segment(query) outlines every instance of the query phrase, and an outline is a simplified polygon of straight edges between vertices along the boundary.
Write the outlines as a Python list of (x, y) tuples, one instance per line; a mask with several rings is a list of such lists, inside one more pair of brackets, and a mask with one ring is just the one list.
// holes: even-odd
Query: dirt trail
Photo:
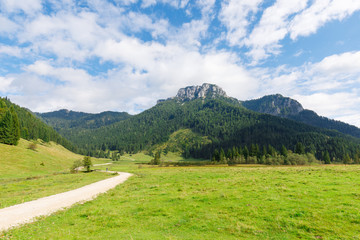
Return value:
[(114, 177), (96, 182), (74, 190), (46, 197), (5, 208), (0, 209), (0, 232), (22, 224), (32, 222), (36, 220), (35, 218), (40, 216), (49, 215), (52, 213), (71, 206), (76, 203), (89, 201), (95, 198), (99, 193), (104, 193), (127, 180), (132, 174), (121, 172), (116, 172), (120, 175)]

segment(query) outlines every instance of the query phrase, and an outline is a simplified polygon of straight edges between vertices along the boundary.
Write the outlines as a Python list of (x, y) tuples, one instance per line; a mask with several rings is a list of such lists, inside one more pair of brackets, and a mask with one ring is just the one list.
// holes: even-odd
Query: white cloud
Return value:
[(20, 48), (16, 46), (12, 46), (2, 45), (0, 43), (0, 55), (3, 54), (10, 55), (8, 56), (22, 57), (27, 51), (28, 50), (24, 48)]
[(294, 95), (293, 98), (297, 99), (302, 104), (304, 108), (313, 110), (320, 115), (325, 116), (329, 116), (334, 119), (341, 120), (356, 126), (360, 127), (360, 119), (355, 117), (359, 115), (359, 111), (360, 99), (358, 93), (354, 92), (338, 92), (333, 94), (323, 93), (317, 93), (309, 95)]
[(340, 54), (329, 56), (325, 58), (314, 66), (314, 70), (317, 71), (325, 73), (329, 75), (339, 74), (341, 75), (345, 74), (347, 75), (356, 73), (360, 73), (360, 51), (356, 52), (347, 52)]
[[(56, 61), (37, 61), (25, 68), (25, 73), (12, 76), (23, 94), (11, 97), (19, 104), (30, 108), (35, 111), (47, 111), (62, 108), (67, 108), (80, 111), (97, 112), (107, 110), (127, 111), (133, 113), (146, 109), (154, 105), (157, 99), (174, 96), (179, 88), (189, 85), (200, 84), (207, 82), (218, 84), (230, 95), (241, 98), (248, 98), (256, 91), (258, 83), (245, 69), (237, 64), (238, 58), (233, 54), (226, 52), (211, 52), (204, 54), (175, 45), (163, 45), (156, 43), (143, 43), (131, 37), (118, 42), (107, 40), (96, 52), (103, 60), (118, 63), (122, 66), (111, 70), (101, 77), (90, 76), (85, 70), (69, 67), (60, 67)], [(106, 102), (106, 109), (103, 108)]]
[(251, 48), (251, 51), (247, 54), (252, 57), (255, 62), (267, 58), (271, 54), (278, 54), (281, 47), (279, 43), (280, 40), (284, 39), (288, 32), (289, 17), (301, 11), (306, 7), (307, 1), (301, 0), (295, 0), (291, 1), (285, 0), (277, 0), (273, 6), (269, 7), (264, 11), (259, 23), (253, 30), (249, 36), (245, 41), (245, 45)]
[(258, 6), (264, 0), (246, 0), (242, 1), (234, 0), (228, 0), (224, 2), (223, 1), (221, 10), (219, 14), (219, 18), (221, 22), (225, 25), (227, 29), (226, 38), (230, 45), (233, 46), (237, 45), (242, 46), (243, 44), (243, 39), (247, 36), (248, 32), (248, 26), (251, 22), (251, 14), (255, 14), (258, 10)]
[(308, 4), (308, 0), (299, 0), (293, 1), (281, 0), (277, 0), (274, 5), (265, 9), (259, 23), (245, 40), (241, 41), (246, 33), (244, 26), (249, 24), (246, 20), (237, 22), (233, 21), (235, 27), (231, 28), (236, 30), (233, 32), (238, 34), (233, 37), (235, 43), (243, 43), (250, 48), (248, 55), (254, 60), (253, 64), (270, 56), (279, 54), (282, 46), (279, 42), (289, 35), (292, 40), (296, 40), (299, 36), (307, 36), (316, 32), (321, 27), (327, 23), (334, 20), (342, 20), (360, 9), (360, 1), (356, 0), (316, 0)]
[(313, 4), (299, 15), (295, 16), (291, 23), (290, 30), (290, 36), (292, 39), (296, 39), (300, 36), (307, 36), (314, 33), (321, 27), (330, 21), (337, 20), (342, 20), (346, 17), (352, 15), (356, 11), (360, 10), (360, 1), (356, 0), (315, 0)]
[(2, 77), (0, 75), (0, 93), (6, 94), (7, 93), (10, 91), (11, 91), (11, 84), (13, 81), (13, 79), (12, 78), (8, 78)]
[[(23, 73), (5, 75), (0, 77), (0, 91), (11, 94), (11, 98), (21, 105), (36, 111), (47, 111), (62, 108), (92, 112), (111, 110), (127, 111), (135, 113), (153, 106), (157, 99), (174, 96), (179, 88), (189, 85), (197, 85), (207, 82), (218, 84), (230, 95), (243, 100), (277, 92), (287, 96), (295, 96), (304, 101), (304, 105), (322, 101), (324, 106), (329, 99), (330, 106), (310, 107), (315, 110), (322, 108), (321, 114), (339, 119), (354, 119), (359, 108), (349, 100), (357, 98), (354, 102), (358, 103), (360, 83), (360, 53), (355, 51), (329, 56), (316, 63), (308, 62), (299, 67), (281, 66), (273, 69), (244, 67), (239, 56), (246, 53), (254, 60), (254, 64), (272, 55), (280, 53), (282, 46), (282, 40), (289, 36), (293, 40), (313, 33), (329, 21), (343, 19), (359, 9), (359, 1), (351, 0), (337, 1), (277, 0), (272, 6), (262, 9), (264, 0), (224, 0), (218, 13), (214, 0), (189, 1), (185, 0), (117, 0), (113, 1), (87, 0), (85, 6), (73, 0), (54, 1), (50, 0), (53, 11), (49, 14), (44, 12), (40, 1), (12, 1), (1, 1), (0, 34), (12, 40), (12, 44), (4, 43), (0, 44), (0, 57), (4, 59), (14, 56), (20, 59), (27, 59), (21, 64), (11, 63)], [(167, 4), (177, 10), (188, 15), (178, 26), (171, 25), (172, 18), (165, 13), (146, 14), (142, 8), (131, 8), (133, 3), (138, 3), (147, 8), (146, 12), (154, 10), (156, 4)], [(224, 26), (211, 25), (216, 15)], [(225, 50), (218, 50), (218, 43), (222, 43), (225, 38)], [(228, 30), (222, 33), (216, 32), (224, 27)], [(98, 62), (94, 67), (101, 70), (91, 69), (93, 62)], [(236, 52), (227, 49), (236, 45)], [(149, 35), (145, 40), (141, 40), (141, 35)], [(343, 115), (333, 115), (342, 109)], [(295, 56), (302, 55), (300, 50)], [(29, 61), (34, 62), (26, 67)]]
[(42, 8), (41, 0), (2, 0), (0, 3), (1, 8), (6, 11), (11, 13), (13, 12), (22, 11), (28, 14), (32, 15), (41, 10)]
[(91, 49), (101, 40), (110, 35), (96, 23), (97, 17), (94, 13), (82, 12), (76, 16), (66, 13), (61, 13), (51, 16), (47, 16), (41, 15), (25, 26), (25, 31), (19, 34), (19, 40), (23, 43), (30, 42), (33, 50), (40, 54), (48, 53), (55, 54), (58, 58), (63, 59), (68, 58), (81, 61), (91, 57)]
[(306, 63), (299, 67), (280, 66), (274, 70), (255, 69), (252, 74), (258, 77), (262, 83), (260, 87), (259, 95), (278, 93), (295, 98), (306, 108), (316, 111), (319, 114), (331, 118), (344, 121), (360, 127), (360, 121), (355, 119), (360, 110), (360, 52), (348, 52), (341, 54), (328, 56), (319, 62), (313, 63)]
[(0, 16), (0, 34), (9, 33), (15, 33), (19, 27), (16, 23), (5, 17), (1, 15)]
[(187, 4), (189, 0), (142, 0), (141, 8), (146, 8), (150, 7), (159, 3), (165, 4), (169, 4), (171, 6), (175, 8), (184, 8)]

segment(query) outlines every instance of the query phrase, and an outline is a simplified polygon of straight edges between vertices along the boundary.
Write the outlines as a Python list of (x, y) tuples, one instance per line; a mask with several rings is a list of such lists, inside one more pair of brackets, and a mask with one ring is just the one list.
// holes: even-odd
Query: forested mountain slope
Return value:
[[(32, 113), (28, 110), (17, 105), (12, 103), (9, 99), (5, 98), (0, 98), (0, 132), (3, 133), (9, 131), (12, 133), (13, 137), (19, 139), (20, 137), (28, 140), (33, 139), (41, 139), (46, 142), (53, 141), (60, 144), (65, 147), (71, 150), (76, 150), (70, 142), (63, 137), (56, 131), (51, 127), (47, 125)], [(2, 141), (2, 143), (16, 145), (17, 141), (14, 140), (10, 142), (6, 142)], [(14, 123), (10, 124), (6, 123), (10, 117)], [(14, 117), (18, 120), (13, 121)], [(17, 125), (15, 122), (18, 122), (18, 127)], [(11, 113), (11, 115), (8, 114)]]
[(63, 109), (63, 110), (45, 113), (35, 113), (40, 117), (47, 123), (52, 126), (57, 130), (73, 129), (77, 128), (84, 129), (93, 129), (109, 125), (116, 122), (127, 119), (131, 117), (128, 113), (122, 112), (114, 112), (108, 111), (97, 114), (93, 114), (80, 112), (71, 111)]
[(270, 114), (275, 116), (284, 117), (313, 126), (327, 129), (336, 130), (342, 133), (351, 135), (355, 137), (360, 138), (360, 129), (356, 127), (349, 124), (344, 123), (340, 121), (332, 120), (318, 115), (313, 111), (304, 109), (300, 103), (290, 98), (284, 97), (279, 94), (273, 95), (265, 96), (259, 99), (251, 100), (242, 102), (242, 105), (247, 108), (256, 112)]
[[(289, 149), (293, 149), (298, 142), (302, 143), (308, 151), (314, 151), (320, 159), (324, 151), (329, 151), (332, 159), (342, 158), (345, 152), (355, 155), (359, 148), (360, 140), (334, 131), (314, 127), (284, 118), (255, 112), (247, 109), (232, 99), (228, 99), (222, 94), (197, 93), (189, 90), (191, 97), (176, 97), (161, 101), (154, 107), (130, 118), (98, 129), (85, 129), (72, 139), (78, 146), (92, 150), (99, 149), (123, 150), (129, 152), (135, 152), (148, 149), (155, 144), (166, 142), (171, 134), (181, 129), (188, 129), (201, 136), (206, 136), (210, 141), (199, 143), (188, 150), (193, 157), (209, 158), (213, 150), (217, 148), (227, 149), (236, 146), (248, 146), (255, 144), (262, 146), (268, 146), (269, 144), (279, 150), (283, 145)], [(185, 92), (180, 89), (180, 93)]]

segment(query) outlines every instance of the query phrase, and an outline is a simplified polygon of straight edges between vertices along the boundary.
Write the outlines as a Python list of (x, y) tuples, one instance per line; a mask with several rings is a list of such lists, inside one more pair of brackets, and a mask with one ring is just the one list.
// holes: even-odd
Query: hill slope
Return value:
[(315, 153), (318, 158), (322, 158), (324, 152), (330, 152), (330, 158), (334, 160), (343, 158), (347, 152), (352, 157), (359, 152), (360, 139), (349, 136), (333, 130), (323, 129), (289, 119), (288, 118), (295, 116), (304, 111), (301, 105), (292, 99), (284, 98), (280, 95), (268, 96), (263, 99), (245, 102), (241, 102), (236, 99), (228, 97), (222, 89), (215, 85), (205, 84), (201, 86), (193, 86), (180, 89), (176, 96), (165, 100), (159, 100), (157, 105), (139, 114), (112, 124), (92, 129), (88, 128), (76, 129), (71, 134), (67, 135), (76, 145), (91, 152), (101, 149), (105, 149), (124, 151), (132, 153), (138, 151), (160, 149), (153, 145), (165, 144), (164, 150), (170, 149), (173, 134), (182, 129), (192, 132), (195, 140), (191, 145), (179, 144), (174, 149), (179, 152), (186, 153), (193, 157), (209, 158), (215, 149), (224, 148), (243, 147), (257, 144), (259, 148), (273, 146), (279, 151), (283, 145), (288, 149), (295, 150), (295, 146), (300, 142), (304, 145), (306, 151)]
[(31, 142), (20, 138), (19, 144), (15, 146), (0, 144), (0, 166), (1, 164), (0, 173), (1, 178), (16, 177), (28, 177), (46, 174), (63, 171), (69, 171), (69, 168), (75, 160), (81, 160), (83, 156), (71, 152), (60, 145), (53, 142), (46, 143), (41, 141), (36, 144), (36, 149), (34, 150), (29, 149)]
[[(41, 139), (46, 142), (53, 141), (60, 144), (68, 149), (72, 150), (76, 150), (74, 146), (66, 139), (63, 137), (56, 131), (51, 127), (43, 122), (31, 112), (29, 110), (12, 103), (9, 99), (5, 98), (0, 98), (1, 104), (5, 104), (8, 109), (13, 109), (17, 116), (20, 126), (20, 136), (25, 139), (29, 140), (32, 139), (36, 140), (37, 139)], [(1, 116), (2, 109), (0, 104), (0, 120)]]
[(242, 102), (242, 105), (247, 108), (256, 112), (269, 114), (290, 119), (307, 124), (313, 126), (327, 129), (336, 130), (342, 133), (350, 135), (355, 137), (360, 138), (360, 129), (356, 127), (342, 122), (329, 119), (325, 117), (321, 117), (311, 110), (307, 110), (302, 107), (300, 103), (295, 100), (285, 97), (284, 98), (281, 94), (265, 96), (259, 99), (251, 100)]
[(302, 142), (308, 149), (315, 148), (320, 158), (323, 151), (331, 152), (331, 158), (341, 158), (347, 152), (354, 155), (359, 147), (359, 140), (342, 134), (338, 132), (321, 129), (287, 119), (265, 114), (261, 114), (233, 104), (221, 99), (209, 99), (205, 98), (188, 101), (184, 103), (175, 98), (161, 102), (154, 107), (128, 119), (99, 129), (82, 131), (73, 141), (81, 147), (89, 147), (93, 149), (102, 148), (116, 150), (124, 150), (128, 152), (134, 152), (147, 149), (156, 144), (167, 142), (171, 134), (181, 129), (188, 129), (201, 136), (207, 136), (211, 143), (199, 143), (190, 150), (190, 154), (195, 157), (209, 158), (213, 150), (220, 147), (226, 149), (235, 146), (249, 146), (254, 143), (264, 147), (270, 144), (279, 150), (283, 144), (289, 149), (293, 149), (297, 142)]
[(72, 129), (93, 129), (109, 125), (116, 122), (127, 119), (131, 117), (128, 113), (122, 112), (114, 112), (108, 111), (97, 114), (93, 114), (80, 112), (76, 112), (63, 109), (58, 111), (45, 113), (36, 113), (41, 118), (47, 123), (55, 128), (55, 129), (60, 131)]

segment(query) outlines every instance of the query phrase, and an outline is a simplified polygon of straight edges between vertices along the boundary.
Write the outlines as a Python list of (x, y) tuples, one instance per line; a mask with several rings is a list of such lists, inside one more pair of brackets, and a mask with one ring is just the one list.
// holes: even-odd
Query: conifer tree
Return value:
[(20, 125), (18, 117), (13, 107), (11, 107), (10, 110), (10, 112), (12, 116), (12, 122), (11, 137), (11, 141), (13, 145), (17, 145), (20, 138)]
[(289, 156), (288, 155), (288, 151), (284, 145), (282, 145), (281, 150), (281, 155), (285, 157)]
[(327, 150), (324, 154), (323, 159), (323, 160), (325, 164), (330, 164), (331, 163), (329, 153)]
[(249, 155), (249, 151), (246, 145), (243, 150), (243, 154), (246, 161), (247, 160)]
[(305, 154), (305, 150), (304, 145), (300, 142), (298, 142), (295, 147), (295, 153), (300, 154)]
[(0, 125), (0, 143), (2, 143), (12, 145), (13, 143), (12, 130), (13, 132), (13, 118), (9, 110), (7, 110), (1, 120)]

